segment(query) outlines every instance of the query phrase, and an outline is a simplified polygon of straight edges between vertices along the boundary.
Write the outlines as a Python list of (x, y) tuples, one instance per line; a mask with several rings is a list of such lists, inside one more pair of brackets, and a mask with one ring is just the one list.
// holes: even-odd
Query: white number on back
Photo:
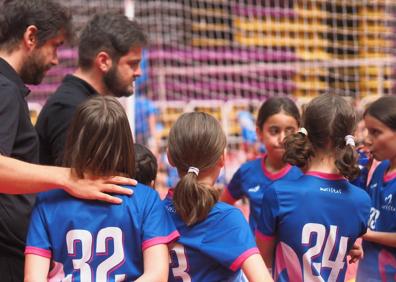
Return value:
[(368, 227), (373, 230), (375, 229), (375, 226), (376, 222), (380, 215), (380, 211), (374, 208), (371, 208), (370, 213), (368, 224)]
[[(306, 251), (303, 256), (304, 281), (324, 281), (320, 276), (321, 268), (327, 268), (331, 269), (328, 281), (336, 281), (340, 271), (344, 268), (344, 261), (347, 249), (348, 237), (341, 236), (339, 240), (339, 246), (335, 261), (330, 260), (330, 256), (332, 255), (337, 239), (337, 226), (331, 225), (328, 234), (324, 225), (313, 223), (308, 223), (303, 227), (302, 236), (302, 244), (307, 245), (311, 245), (311, 241), (312, 235), (316, 235), (316, 240), (313, 246)], [(321, 254), (322, 248), (323, 250), (322, 258), (321, 262), (312, 262), (312, 258)], [(313, 271), (314, 268), (315, 274)]]
[(175, 279), (179, 278), (184, 282), (191, 282), (191, 278), (187, 272), (189, 268), (187, 258), (186, 259), (185, 249), (183, 245), (176, 243), (170, 252), (170, 261), (173, 275)]
[[(96, 274), (95, 281), (107, 281), (112, 271), (113, 271), (124, 262), (125, 257), (124, 254), (122, 229), (116, 227), (109, 227), (99, 230), (96, 240), (96, 246), (95, 255), (102, 255), (108, 253), (107, 244), (108, 240), (112, 240), (114, 245), (114, 251), (112, 255), (99, 264), (96, 270)], [(66, 235), (66, 239), (68, 254), (72, 256), (76, 256), (76, 243), (81, 242), (81, 258), (72, 260), (73, 264), (73, 268), (80, 271), (80, 281), (92, 281), (92, 276), (94, 272), (90, 267), (89, 262), (92, 258), (93, 240), (92, 235), (88, 230), (75, 229), (69, 231)], [(125, 275), (115, 275), (115, 281), (121, 281), (125, 280)], [(70, 278), (69, 275), (65, 278)]]

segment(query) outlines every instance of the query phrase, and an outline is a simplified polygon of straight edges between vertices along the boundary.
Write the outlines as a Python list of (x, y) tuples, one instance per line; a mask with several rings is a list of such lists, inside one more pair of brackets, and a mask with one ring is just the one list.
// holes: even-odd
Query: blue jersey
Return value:
[[(375, 170), (369, 185), (368, 190), (371, 198), (372, 204), (368, 226), (371, 230), (383, 232), (396, 232), (396, 173), (385, 175), (390, 165), (389, 161), (383, 161)], [(359, 263), (357, 281), (395, 281), (396, 273), (396, 248), (389, 247), (384, 245), (367, 241), (363, 241), (364, 256), (363, 260)], [(395, 195), (395, 201), (392, 200)]]
[(275, 251), (274, 274), (275, 281), (344, 281), (346, 269), (346, 256), (357, 238), (366, 232), (370, 208), (370, 200), (366, 192), (350, 183), (344, 178), (338, 175), (315, 172), (310, 172), (294, 181), (278, 181), (266, 189), (263, 197), (261, 218), (255, 235), (263, 240), (274, 237), (278, 240)]
[(171, 198), (170, 192), (164, 202), (166, 208), (173, 219), (180, 234), (180, 237), (170, 252), (171, 264), (170, 263), (169, 281), (189, 281), (193, 282), (198, 281), (212, 282), (216, 281), (230, 281), (234, 278), (240, 276), (239, 270), (246, 259), (252, 255), (259, 253), (252, 233), (247, 222), (240, 211), (236, 208), (221, 202), (216, 203), (208, 215), (206, 219), (192, 226), (187, 226), (177, 214)]
[(55, 190), (39, 194), (32, 216), (27, 241), (25, 253), (37, 255), (52, 259), (54, 266), (48, 277), (58, 281), (64, 279), (68, 281), (133, 281), (143, 274), (143, 250), (157, 244), (168, 243), (176, 239), (179, 235), (172, 220), (162, 204), (156, 191), (143, 185), (139, 184), (135, 187), (130, 187), (135, 193), (131, 196), (120, 196), (124, 202), (120, 205), (114, 205), (100, 202), (79, 200), (70, 196), (62, 190)]
[(244, 196), (248, 198), (250, 202), (250, 209), (249, 224), (254, 232), (256, 228), (256, 223), (260, 215), (262, 197), (265, 189), (275, 181), (282, 179), (292, 180), (296, 179), (302, 175), (300, 169), (294, 166), (286, 165), (281, 171), (274, 173), (269, 172), (266, 168), (264, 162), (266, 155), (263, 156), (265, 157), (244, 163), (233, 176), (230, 183), (226, 189), (230, 196), (236, 200), (240, 199)]

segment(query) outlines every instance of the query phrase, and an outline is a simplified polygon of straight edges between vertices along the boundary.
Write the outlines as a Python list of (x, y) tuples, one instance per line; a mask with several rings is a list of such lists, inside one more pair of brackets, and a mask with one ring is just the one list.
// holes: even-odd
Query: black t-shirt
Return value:
[(41, 111), (36, 124), (36, 128), (40, 141), (39, 160), (41, 164), (52, 165), (62, 163), (63, 151), (65, 144), (69, 125), (77, 107), (92, 96), (97, 95), (97, 93), (93, 87), (85, 81), (73, 75), (67, 75), (62, 82), (62, 83), (53, 95), (49, 99)]
[[(33, 163), (38, 163), (38, 140), (37, 135), (31, 122), (27, 103), (25, 98), (30, 92), (13, 68), (4, 60), (0, 58), (0, 154), (28, 162)], [(35, 195), (10, 195), (0, 194), (0, 257), (14, 257), (23, 259), (24, 254), (25, 240), (31, 212), (35, 199)]]

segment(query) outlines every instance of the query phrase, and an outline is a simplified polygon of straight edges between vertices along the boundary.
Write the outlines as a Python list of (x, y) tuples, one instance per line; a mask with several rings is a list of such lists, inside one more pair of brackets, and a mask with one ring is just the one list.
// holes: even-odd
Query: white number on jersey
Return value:
[[(122, 234), (122, 230), (117, 227), (109, 227), (99, 230), (96, 240), (96, 244), (95, 255), (102, 255), (108, 253), (106, 241), (112, 240), (114, 245), (114, 251), (112, 255), (97, 266), (95, 279), (91, 279), (95, 272), (90, 267), (89, 262), (92, 257), (93, 238), (91, 233), (86, 230), (76, 229), (68, 231), (66, 235), (66, 239), (68, 254), (72, 256), (76, 256), (76, 243), (80, 241), (81, 247), (81, 258), (72, 260), (74, 269), (80, 271), (80, 281), (107, 281), (110, 274), (115, 268), (123, 263), (124, 259), (124, 252)], [(125, 281), (125, 275), (115, 275), (115, 281)], [(72, 280), (71, 274), (65, 278)]]
[[(337, 226), (331, 225), (328, 233), (326, 228), (323, 224), (309, 223), (304, 225), (302, 233), (302, 244), (307, 245), (311, 245), (311, 237), (312, 239), (314, 234), (316, 238), (314, 245), (305, 252), (303, 256), (304, 281), (324, 281), (320, 276), (321, 268), (327, 268), (331, 270), (327, 281), (336, 281), (340, 271), (344, 268), (344, 260), (347, 249), (348, 237), (341, 236), (339, 239), (339, 246), (335, 261), (330, 260), (330, 256), (332, 255), (337, 239)], [(312, 258), (320, 254), (323, 249), (322, 260), (321, 262), (312, 262)], [(312, 272), (314, 268), (315, 273)]]
[(174, 278), (179, 278), (184, 282), (191, 282), (191, 278), (187, 272), (189, 268), (184, 246), (180, 244), (176, 243), (175, 243), (173, 248), (170, 251), (171, 255), (170, 256), (170, 261)]
[(374, 208), (371, 208), (370, 213), (368, 224), (368, 226), (371, 230), (375, 230), (375, 226), (376, 222), (380, 215), (380, 211)]

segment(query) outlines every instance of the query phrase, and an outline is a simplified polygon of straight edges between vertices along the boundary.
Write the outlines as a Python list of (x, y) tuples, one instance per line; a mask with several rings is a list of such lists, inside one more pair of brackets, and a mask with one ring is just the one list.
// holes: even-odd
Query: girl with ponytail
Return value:
[(267, 265), (272, 266), (275, 253), (274, 274), (275, 281), (344, 281), (346, 269), (346, 256), (353, 246), (356, 239), (366, 232), (370, 208), (370, 201), (368, 195), (361, 189), (349, 183), (359, 172), (354, 144), (353, 132), (356, 124), (356, 118), (353, 108), (340, 96), (328, 94), (324, 94), (312, 100), (305, 109), (302, 120), (303, 127), (297, 133), (287, 136), (285, 140), (285, 148), (284, 161), (302, 168), (306, 173), (298, 179), (289, 181), (283, 180), (274, 183), (264, 192), (261, 217), (259, 221), (256, 236), (259, 248)]
[(241, 268), (250, 281), (270, 281), (271, 279), (256, 246), (253, 235), (245, 219), (239, 210), (227, 204), (218, 202), (218, 194), (213, 186), (224, 164), (224, 151), (226, 147), (226, 137), (219, 122), (215, 118), (208, 114), (200, 112), (184, 113), (171, 128), (168, 140), (168, 157), (170, 164), (177, 168), (180, 179), (175, 188), (171, 189), (164, 203), (181, 235), (170, 251), (171, 262), (168, 281), (235, 281), (242, 275)]

